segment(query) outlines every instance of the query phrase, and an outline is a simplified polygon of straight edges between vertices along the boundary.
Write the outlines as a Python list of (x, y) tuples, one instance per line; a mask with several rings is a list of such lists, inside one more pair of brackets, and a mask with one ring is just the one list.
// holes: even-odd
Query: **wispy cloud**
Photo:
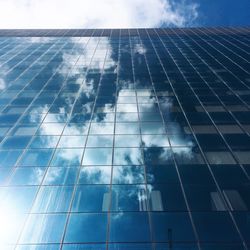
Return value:
[(163, 25), (168, 26), (189, 26), (198, 17), (198, 5), (192, 0), (189, 1), (185, 0), (115, 0), (50, 0), (0, 0), (0, 28), (122, 28), (145, 27), (158, 27)]

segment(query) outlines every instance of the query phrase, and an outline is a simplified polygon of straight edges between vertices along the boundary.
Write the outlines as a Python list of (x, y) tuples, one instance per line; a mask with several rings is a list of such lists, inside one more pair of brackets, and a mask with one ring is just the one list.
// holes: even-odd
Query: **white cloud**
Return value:
[(5, 79), (0, 78), (0, 90), (2, 90), (6, 88), (6, 84), (4, 80)]
[(144, 27), (156, 27), (164, 24), (172, 26), (185, 26), (189, 24), (198, 17), (197, 11), (198, 5), (192, 1), (180, 0), (176, 4), (176, 0), (88, 0), (27, 0), (0, 0), (0, 28), (121, 28)]

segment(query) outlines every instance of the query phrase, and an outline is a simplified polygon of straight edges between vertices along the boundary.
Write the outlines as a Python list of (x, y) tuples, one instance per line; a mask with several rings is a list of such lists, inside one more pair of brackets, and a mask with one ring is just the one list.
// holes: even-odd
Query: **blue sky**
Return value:
[(201, 26), (250, 26), (250, 0), (196, 0), (199, 6), (198, 11), (199, 14), (196, 20), (196, 25)]
[(129, 28), (166, 27), (215, 26), (243, 26), (250, 25), (250, 0), (0, 0), (0, 28)]

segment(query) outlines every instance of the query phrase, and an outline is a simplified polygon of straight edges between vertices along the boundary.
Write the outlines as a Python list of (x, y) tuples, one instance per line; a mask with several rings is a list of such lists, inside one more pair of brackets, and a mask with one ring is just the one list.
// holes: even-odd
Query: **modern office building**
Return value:
[(7, 250), (176, 250), (250, 250), (250, 45), (250, 28), (196, 28), (191, 29), (38, 30), (0, 30), (0, 250)]

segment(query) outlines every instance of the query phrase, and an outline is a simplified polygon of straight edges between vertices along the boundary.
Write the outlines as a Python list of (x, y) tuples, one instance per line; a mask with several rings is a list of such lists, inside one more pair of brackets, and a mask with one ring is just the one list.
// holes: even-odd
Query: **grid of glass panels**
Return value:
[(250, 248), (250, 81), (250, 30), (246, 28), (228, 29), (198, 29), (65, 30), (0, 31), (0, 249), (31, 250), (67, 250), (72, 249), (97, 250), (238, 250)]

